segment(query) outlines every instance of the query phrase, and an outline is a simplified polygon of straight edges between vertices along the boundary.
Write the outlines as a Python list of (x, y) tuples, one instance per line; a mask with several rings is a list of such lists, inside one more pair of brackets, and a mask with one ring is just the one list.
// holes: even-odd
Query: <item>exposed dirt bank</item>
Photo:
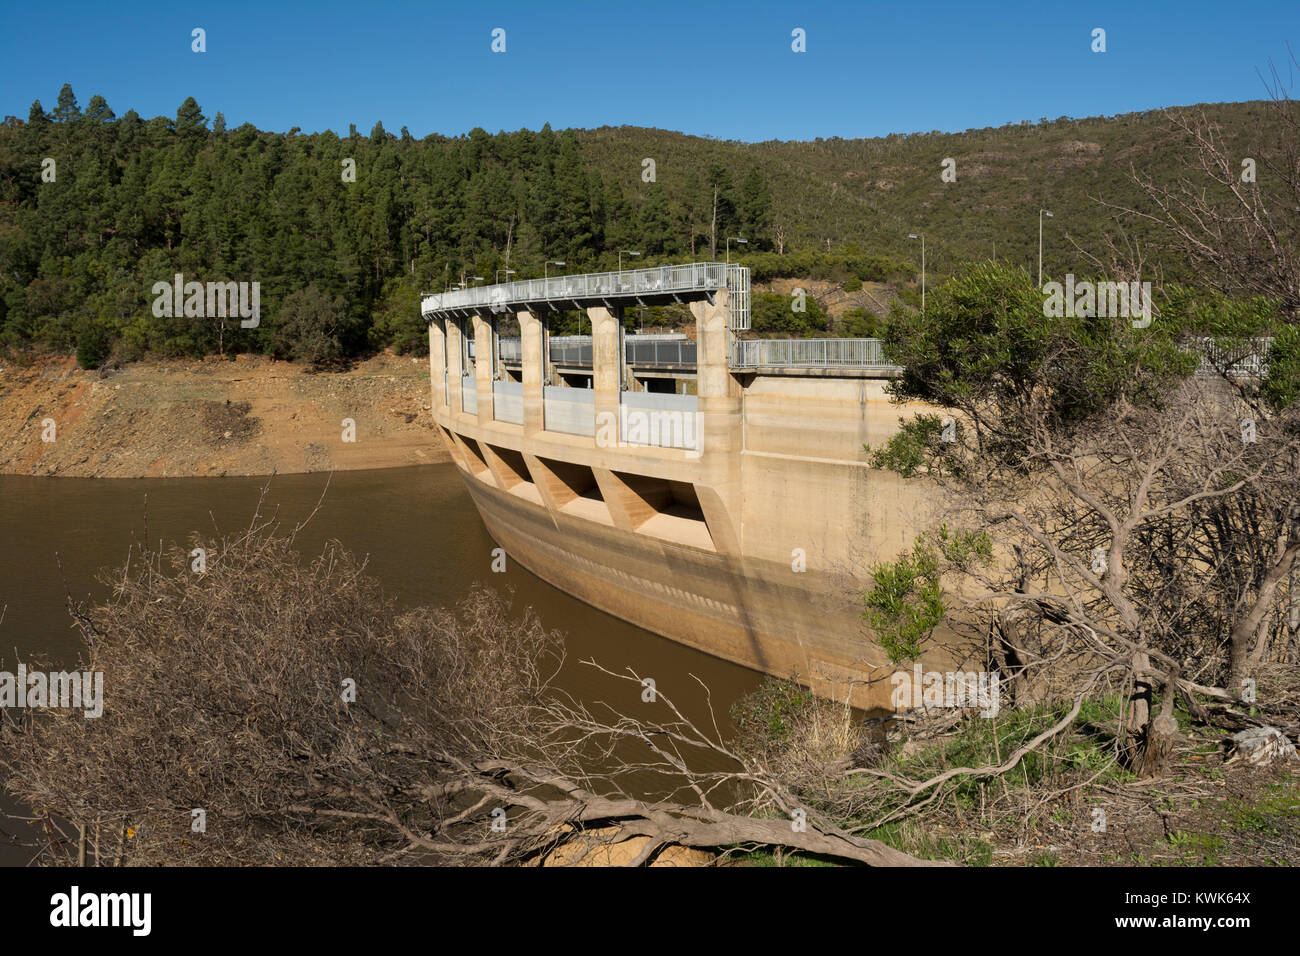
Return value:
[[(143, 363), (105, 372), (80, 370), (71, 358), (45, 359), (26, 366), (0, 359), (0, 473), (44, 476), (107, 477), (177, 477), (295, 473), (403, 466), (448, 460), (431, 418), (428, 359), (382, 354), (346, 372), (313, 374), (301, 366), (247, 355), (231, 360)], [(355, 441), (345, 441), (345, 418), (355, 422)]]

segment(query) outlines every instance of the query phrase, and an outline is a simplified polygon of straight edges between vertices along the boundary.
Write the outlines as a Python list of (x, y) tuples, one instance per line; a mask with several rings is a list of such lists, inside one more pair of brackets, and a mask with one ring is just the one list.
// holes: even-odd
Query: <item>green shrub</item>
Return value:
[(78, 339), (76, 350), (76, 356), (79, 366), (86, 369), (98, 369), (108, 357), (111, 351), (111, 339), (107, 330), (97, 322), (93, 322), (83, 330)]
[(749, 752), (765, 752), (786, 742), (791, 732), (793, 720), (815, 701), (814, 695), (794, 680), (766, 677), (758, 689), (740, 698), (733, 704), (730, 713), (739, 733), (739, 746)]

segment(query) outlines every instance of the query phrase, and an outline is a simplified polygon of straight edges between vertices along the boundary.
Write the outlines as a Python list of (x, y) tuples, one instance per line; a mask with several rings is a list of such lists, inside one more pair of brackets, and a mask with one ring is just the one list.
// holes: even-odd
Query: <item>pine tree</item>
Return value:
[(87, 122), (93, 125), (101, 125), (112, 122), (117, 118), (103, 96), (95, 94), (89, 102), (84, 117)]
[(740, 193), (739, 211), (744, 231), (751, 244), (760, 248), (766, 247), (772, 220), (772, 212), (771, 191), (766, 181), (756, 168), (751, 168), (742, 182)]
[(183, 136), (197, 135), (206, 132), (206, 118), (201, 112), (199, 105), (193, 97), (187, 97), (178, 109), (176, 114), (175, 129), (177, 133)]
[(53, 114), (53, 119), (60, 123), (70, 123), (79, 120), (81, 116), (77, 101), (70, 84), (64, 83), (59, 93), (56, 108)]
[(656, 255), (675, 252), (677, 246), (672, 214), (668, 198), (660, 182), (650, 184), (648, 196), (641, 210), (639, 228), (642, 246), (648, 254)]
[(724, 167), (714, 164), (709, 168), (706, 180), (710, 198), (710, 216), (709, 220), (710, 250), (711, 259), (716, 260), (719, 237), (724, 237), (737, 225), (734, 199), (732, 195), (733, 183), (730, 175)]

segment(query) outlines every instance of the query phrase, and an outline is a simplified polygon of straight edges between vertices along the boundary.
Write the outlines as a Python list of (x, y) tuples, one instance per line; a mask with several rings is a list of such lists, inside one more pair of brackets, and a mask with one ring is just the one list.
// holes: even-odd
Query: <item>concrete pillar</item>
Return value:
[(729, 320), (727, 298), (729, 294), (725, 289), (719, 291), (713, 305), (703, 300), (692, 302), (690, 308), (696, 320), (697, 330), (697, 393), (700, 398), (734, 398), (739, 396), (739, 389), (729, 371), (730, 332), (728, 328)]
[(462, 357), (463, 351), (462, 334), (459, 322), (449, 317), (445, 322), (445, 330), (447, 342), (447, 373), (449, 414), (454, 417), (461, 415), (463, 410), (462, 389)]
[(520, 327), (522, 355), (523, 427), (525, 436), (534, 435), (543, 430), (544, 407), (543, 402), (544, 346), (544, 326), (538, 316), (528, 311), (518, 311), (517, 318)]
[(726, 527), (725, 533), (717, 535), (719, 545), (726, 543), (724, 550), (736, 550), (740, 547), (741, 527), (739, 519), (741, 503), (741, 397), (739, 385), (729, 371), (730, 338), (727, 289), (718, 290), (713, 305), (705, 301), (692, 302), (690, 307), (696, 319), (697, 333), (697, 383), (702, 483), (712, 489), (707, 506), (701, 494), (701, 504), (710, 515), (710, 526)]
[(621, 436), (619, 431), (621, 354), (620, 316), (605, 307), (590, 307), (587, 311), (593, 332), (593, 378), (596, 440), (598, 444), (616, 446)]
[(475, 380), (478, 404), (477, 415), (480, 424), (490, 423), (493, 419), (493, 396), (492, 385), (493, 379), (492, 328), (489, 320), (475, 313), (472, 317), (475, 348)]
[(429, 340), (430, 378), (432, 394), (432, 407), (435, 412), (449, 403), (445, 380), (446, 362), (444, 350), (446, 339), (441, 320), (436, 318), (429, 322), (428, 330)]

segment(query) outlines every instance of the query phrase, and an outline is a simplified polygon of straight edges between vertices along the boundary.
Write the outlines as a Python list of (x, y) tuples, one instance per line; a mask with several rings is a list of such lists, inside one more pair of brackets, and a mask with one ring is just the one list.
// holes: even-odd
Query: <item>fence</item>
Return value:
[(593, 353), (592, 336), (588, 335), (550, 337), (549, 361), (554, 365), (589, 367), (593, 365)]
[(627, 364), (639, 366), (656, 366), (695, 367), (697, 363), (697, 343), (683, 337), (668, 338), (637, 335), (625, 337), (625, 355)]
[(1268, 371), (1268, 354), (1272, 344), (1272, 338), (1264, 338), (1243, 342), (1232, 348), (1218, 345), (1211, 338), (1193, 338), (1189, 344), (1191, 349), (1201, 354), (1202, 362), (1197, 371), (1198, 375), (1206, 376), (1219, 375), (1219, 369), (1223, 369), (1222, 375), (1229, 378), (1262, 378)]
[(735, 339), (733, 345), (732, 368), (785, 367), (839, 367), (897, 369), (884, 359), (881, 340), (872, 338), (858, 339)]

